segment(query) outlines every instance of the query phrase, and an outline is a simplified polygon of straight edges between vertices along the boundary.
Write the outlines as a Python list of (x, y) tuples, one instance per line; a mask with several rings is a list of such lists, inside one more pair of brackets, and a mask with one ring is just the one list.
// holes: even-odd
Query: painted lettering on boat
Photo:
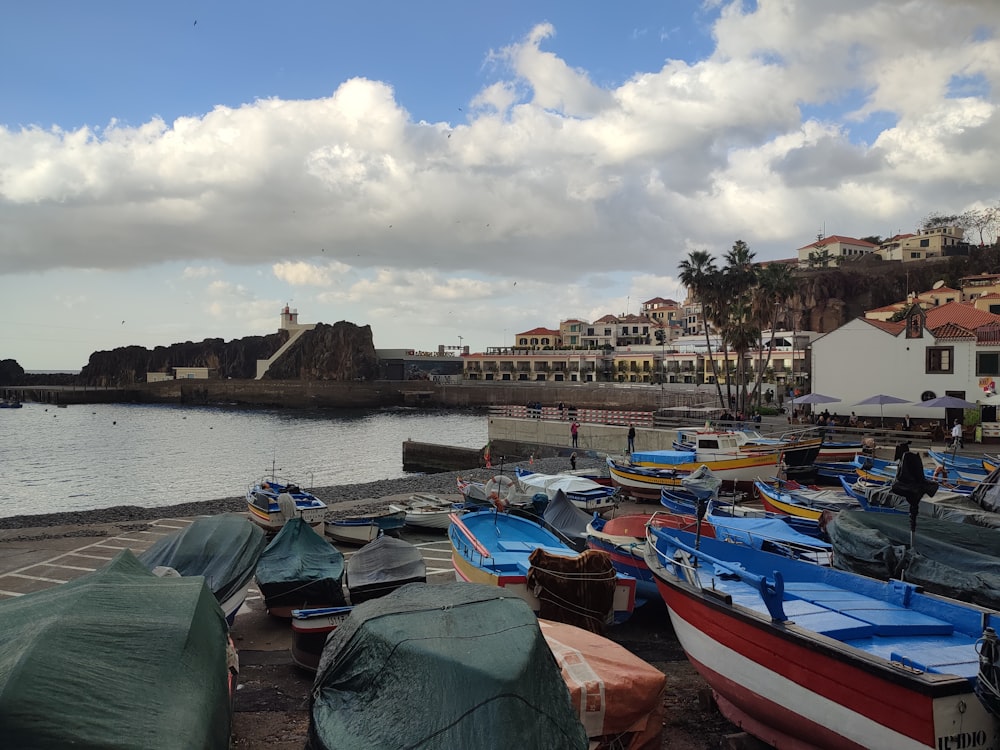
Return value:
[(970, 750), (976, 748), (988, 748), (988, 739), (985, 731), (980, 730), (973, 732), (962, 732), (945, 736), (939, 736), (937, 739), (937, 750)]

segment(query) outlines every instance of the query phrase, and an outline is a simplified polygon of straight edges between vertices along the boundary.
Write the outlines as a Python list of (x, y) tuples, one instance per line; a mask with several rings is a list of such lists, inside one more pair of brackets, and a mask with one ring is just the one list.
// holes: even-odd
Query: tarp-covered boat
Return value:
[(347, 565), (346, 579), (351, 603), (355, 605), (367, 600), (383, 596), (406, 584), (426, 581), (426, 564), (420, 551), (410, 542), (389, 536), (381, 536), (354, 553)]
[(989, 608), (1000, 609), (1000, 530), (923, 516), (919, 516), (916, 525), (916, 549), (911, 547), (910, 519), (907, 514), (858, 512), (842, 512), (826, 527), (834, 549), (834, 563), (836, 567), (883, 580), (895, 578), (918, 584), (930, 592), (953, 597)]
[(665, 674), (609, 639), (571, 625), (540, 619), (539, 624), (543, 635), (558, 664), (570, 693), (572, 703), (596, 750), (616, 748), (623, 750), (661, 750), (664, 712), (663, 693), (666, 683)]
[(558, 490), (545, 506), (542, 517), (545, 523), (565, 539), (574, 550), (581, 551), (587, 547), (587, 528), (594, 515), (581, 510), (576, 504), (572, 502), (562, 490)]
[(292, 610), (297, 609), (344, 606), (346, 602), (342, 584), (345, 568), (344, 555), (321, 536), (303, 518), (291, 518), (282, 528), (261, 554), (256, 567), (256, 579), (268, 612), (277, 617), (291, 617)]
[(420, 748), (424, 750), (455, 750), (459, 748), (534, 748), (586, 750), (588, 735), (573, 709), (565, 682), (530, 608), (518, 598), (491, 587), (452, 583), (441, 585), (414, 584), (355, 608), (348, 620), (331, 635), (325, 647), (312, 690), (308, 750), (330, 750), (346, 748)]
[(49, 589), (0, 602), (0, 747), (46, 750), (115, 748), (141, 750), (228, 749), (231, 726), (231, 700), (236, 678), (236, 657), (222, 611), (202, 578), (160, 577), (154, 575), (126, 549), (102, 569)]
[(187, 528), (160, 539), (138, 557), (150, 570), (173, 571), (182, 576), (204, 576), (209, 587), (219, 602), (230, 625), (244, 600), (259, 558), (267, 543), (264, 531), (249, 521), (245, 516), (234, 514), (196, 518)]
[(588, 478), (575, 475), (561, 474), (544, 474), (517, 467), (516, 471), (517, 483), (522, 494), (530, 498), (537, 494), (544, 494), (551, 503), (558, 492), (563, 492), (570, 502), (583, 511), (589, 514), (594, 512), (603, 513), (617, 507), (618, 498), (615, 488), (600, 484)]

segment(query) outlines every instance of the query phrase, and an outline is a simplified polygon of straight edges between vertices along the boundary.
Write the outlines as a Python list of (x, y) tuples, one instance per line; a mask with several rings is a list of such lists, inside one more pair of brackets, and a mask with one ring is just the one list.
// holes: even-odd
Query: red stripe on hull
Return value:
[[(871, 750), (865, 746), (853, 742), (827, 727), (807, 719), (782, 705), (769, 701), (746, 687), (729, 679), (694, 659), (689, 659), (692, 664), (712, 687), (720, 710), (727, 719), (765, 742), (783, 750), (812, 750), (817, 747), (834, 747), (840, 750)], [(768, 717), (767, 724), (758, 720), (758, 716)], [(779, 728), (794, 728), (792, 735)], [(798, 739), (808, 736), (809, 742)], [(740, 696), (735, 701), (732, 696)]]
[[(889, 672), (879, 673), (878, 667), (864, 668), (861, 663), (838, 657), (837, 651), (816, 641), (796, 637), (793, 633), (782, 634), (781, 627), (745, 616), (722, 604), (715, 606), (694, 594), (669, 586), (657, 577), (657, 585), (664, 600), (673, 613), (716, 642), (811, 692), (929, 747), (935, 746), (931, 696), (910, 689), (892, 679)], [(705, 677), (715, 689), (749, 715), (760, 716), (758, 707), (748, 702), (748, 696), (755, 694), (746, 685), (732, 692), (732, 685), (726, 681), (711, 684), (716, 674), (709, 669)], [(800, 736), (806, 722), (794, 713), (794, 705), (788, 704), (793, 711), (783, 716), (775, 714), (775, 720), (795, 719), (788, 726), (776, 725), (778, 729), (793, 737)]]

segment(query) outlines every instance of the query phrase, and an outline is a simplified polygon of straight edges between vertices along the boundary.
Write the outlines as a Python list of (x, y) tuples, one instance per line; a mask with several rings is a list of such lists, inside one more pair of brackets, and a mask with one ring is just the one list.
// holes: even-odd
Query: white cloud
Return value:
[[(0, 127), (0, 274), (13, 275), (77, 269), (154, 270), (168, 258), (181, 266), (173, 278), (212, 281), (200, 299), (188, 283), (184, 305), (267, 331), (275, 329), (279, 305), (296, 295), (306, 318), (380, 324), (376, 340), (399, 336), (399, 346), (433, 326), (481, 331), (481, 346), (495, 345), (499, 331), (612, 312), (628, 297), (681, 296), (668, 288), (679, 260), (694, 248), (724, 253), (737, 238), (747, 241), (760, 259), (788, 257), (825, 225), (829, 233), (864, 235), (911, 229), (930, 211), (953, 212), (996, 200), (997, 90), (1000, 80), (1000, 5), (992, 0), (851, 0), (830, 4), (770, 0), (754, 4), (718, 3), (714, 53), (697, 61), (668, 60), (613, 87), (597, 86), (587, 71), (559, 57), (554, 27), (540, 23), (519, 41), (488, 55), (495, 74), (456, 121), (416, 122), (388, 83), (358, 77), (342, 82), (328, 98), (295, 100), (263, 99), (173, 120), (77, 129)], [(975, 87), (954, 87), (965, 78), (978, 81)]]

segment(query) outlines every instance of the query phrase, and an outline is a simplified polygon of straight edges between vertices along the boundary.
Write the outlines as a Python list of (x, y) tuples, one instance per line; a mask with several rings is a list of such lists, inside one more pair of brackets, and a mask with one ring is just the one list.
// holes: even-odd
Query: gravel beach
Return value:
[[(352, 485), (307, 488), (328, 505), (327, 518), (335, 519), (363, 512), (384, 509), (388, 504), (383, 498), (412, 493), (425, 493), (452, 495), (458, 493), (456, 481), (459, 477), (482, 482), (501, 472), (498, 465), (490, 469), (480, 468), (461, 471), (411, 476)], [(85, 511), (0, 517), (0, 530), (9, 530), (55, 526), (85, 525), (155, 520), (164, 517), (184, 517), (242, 511), (246, 509), (246, 501), (243, 495), (226, 498), (210, 499), (167, 506), (149, 507), (123, 505)], [(570, 469), (569, 459), (562, 457), (510, 463), (503, 465), (503, 474), (512, 475), (516, 466), (520, 466), (543, 473), (556, 473)], [(577, 462), (577, 469), (595, 469), (605, 471), (606, 465), (603, 458), (580, 456)]]

